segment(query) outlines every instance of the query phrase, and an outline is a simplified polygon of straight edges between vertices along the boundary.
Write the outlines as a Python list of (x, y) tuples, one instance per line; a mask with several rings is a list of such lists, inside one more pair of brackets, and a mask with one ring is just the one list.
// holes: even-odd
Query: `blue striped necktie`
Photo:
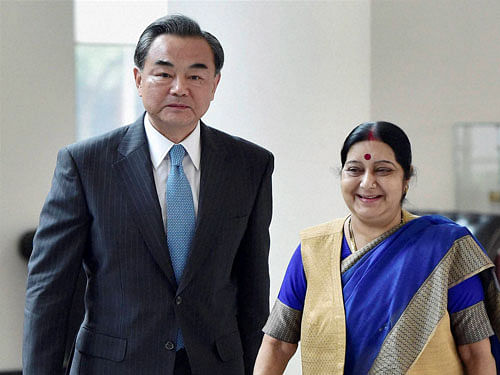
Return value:
[[(167, 242), (174, 271), (177, 284), (179, 284), (186, 263), (195, 229), (195, 216), (193, 200), (191, 188), (183, 170), (182, 162), (186, 151), (182, 145), (176, 144), (169, 151), (171, 166), (167, 180), (166, 189), (167, 221)], [(177, 350), (184, 347), (182, 335), (179, 329), (177, 341)]]

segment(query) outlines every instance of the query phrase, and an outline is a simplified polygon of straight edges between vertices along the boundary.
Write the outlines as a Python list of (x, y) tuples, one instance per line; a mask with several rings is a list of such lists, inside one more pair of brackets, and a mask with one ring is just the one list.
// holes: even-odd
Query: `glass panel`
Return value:
[(78, 44), (75, 51), (76, 71), (76, 94), (77, 138), (79, 140), (103, 133), (125, 124), (131, 123), (144, 111), (141, 100), (137, 93), (133, 75), (133, 61), (134, 45), (108, 45)]
[(500, 213), (500, 123), (458, 123), (454, 125), (455, 139), (456, 175), (456, 206), (458, 210), (485, 213)]

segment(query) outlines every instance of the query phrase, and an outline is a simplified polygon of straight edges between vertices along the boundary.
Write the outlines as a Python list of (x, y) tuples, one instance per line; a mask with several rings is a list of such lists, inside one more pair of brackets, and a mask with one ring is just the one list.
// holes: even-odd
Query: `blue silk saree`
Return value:
[(346, 348), (344, 374), (380, 374), (405, 373), (419, 356), (439, 322), (446, 312), (448, 289), (474, 275), (481, 273), (485, 295), (485, 302), (491, 321), (498, 320), (498, 295), (493, 274), (489, 269), (494, 266), (468, 229), (438, 215), (421, 217), (410, 221), (384, 238), (380, 238), (347, 258), (341, 263), (343, 293), (346, 324)]

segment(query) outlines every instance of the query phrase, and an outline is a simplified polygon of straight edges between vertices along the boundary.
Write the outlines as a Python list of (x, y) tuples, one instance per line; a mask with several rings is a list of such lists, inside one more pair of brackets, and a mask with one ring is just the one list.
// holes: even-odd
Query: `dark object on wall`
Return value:
[[(73, 344), (84, 317), (84, 297), (86, 286), (86, 276), (82, 266), (80, 270), (74, 292), (72, 304), (69, 316), (66, 343), (66, 350), (64, 360), (64, 366), (67, 367), (71, 358), (71, 353), (73, 349)], [(31, 230), (24, 233), (19, 240), (19, 252), (24, 259), (29, 260), (33, 249), (33, 240), (36, 230)]]
[(417, 210), (418, 211), (412, 210), (412, 212), (418, 215), (433, 214), (438, 214), (447, 217), (461, 225), (466, 226), (474, 235), (484, 247), (488, 255), (496, 265), (496, 269), (497, 277), (500, 277), (500, 215), (449, 211)]
[(18, 249), (20, 254), (24, 259), (29, 260), (32, 251), (33, 245), (33, 239), (36, 231), (34, 230), (29, 230), (22, 235), (19, 240), (19, 245)]

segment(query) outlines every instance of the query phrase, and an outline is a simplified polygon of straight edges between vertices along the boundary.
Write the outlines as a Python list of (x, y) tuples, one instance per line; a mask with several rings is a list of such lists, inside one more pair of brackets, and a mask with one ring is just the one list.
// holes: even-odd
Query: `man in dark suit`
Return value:
[(42, 211), (30, 261), (26, 301), (23, 352), (24, 374), (61, 374), (68, 314), (78, 272), (82, 264), (86, 273), (85, 316), (77, 335), (70, 374), (225, 374), (230, 375), (251, 374), (262, 336), (260, 331), (268, 315), (269, 290), (268, 259), (271, 212), (271, 179), (273, 160), (271, 153), (251, 143), (206, 126), (200, 119), (206, 112), (217, 88), (223, 63), (223, 50), (215, 37), (199, 28), (198, 24), (185, 16), (168, 16), (155, 21), (141, 35), (135, 54), (134, 78), (147, 113), (134, 123), (101, 136), (66, 147), (59, 152), (52, 186)]

